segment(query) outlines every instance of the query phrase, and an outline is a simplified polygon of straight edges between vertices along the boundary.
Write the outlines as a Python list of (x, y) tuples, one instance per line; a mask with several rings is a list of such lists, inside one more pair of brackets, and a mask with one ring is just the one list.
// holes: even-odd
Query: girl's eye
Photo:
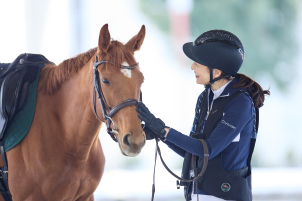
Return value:
[(108, 80), (104, 79), (101, 81), (105, 84), (110, 84), (110, 82)]

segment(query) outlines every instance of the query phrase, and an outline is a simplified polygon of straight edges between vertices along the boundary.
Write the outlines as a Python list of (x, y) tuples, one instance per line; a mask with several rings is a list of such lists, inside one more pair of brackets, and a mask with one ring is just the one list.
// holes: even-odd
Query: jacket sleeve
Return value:
[(167, 141), (162, 142), (164, 143), (171, 149), (176, 153), (179, 155), (184, 158), (186, 151), (173, 143), (166, 140)]
[[(209, 159), (213, 158), (226, 148), (238, 135), (243, 129), (248, 122), (252, 117), (252, 104), (250, 99), (245, 95), (240, 95), (228, 103), (224, 110), (225, 114), (214, 130), (210, 136), (206, 141), (209, 149)], [(166, 139), (171, 142), (183, 149), (187, 151), (200, 157), (203, 157), (204, 153), (202, 144), (199, 140), (183, 134), (173, 129), (171, 129), (168, 134)]]

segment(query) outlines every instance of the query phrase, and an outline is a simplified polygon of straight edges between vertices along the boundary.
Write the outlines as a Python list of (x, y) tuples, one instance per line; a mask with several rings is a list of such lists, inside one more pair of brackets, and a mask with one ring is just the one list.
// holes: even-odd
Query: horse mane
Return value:
[(46, 80), (46, 84), (45, 89), (46, 93), (51, 94), (57, 91), (61, 84), (74, 74), (86, 64), (96, 52), (98, 48), (93, 48), (84, 53), (82, 53), (72, 58), (65, 60), (61, 63), (58, 66), (53, 63), (49, 64), (46, 64), (44, 68), (42, 68), (42, 72), (45, 76)]
[[(47, 94), (51, 94), (56, 92), (59, 88), (61, 84), (69, 78), (85, 65), (95, 54), (97, 51), (97, 47), (92, 49), (91, 49), (84, 53), (78, 55), (72, 58), (65, 60), (57, 66), (53, 63), (49, 64), (46, 64), (41, 73), (45, 76), (46, 81), (45, 85), (45, 89), (44, 89)], [(120, 69), (122, 62), (126, 60), (130, 65), (138, 65), (135, 60), (133, 53), (126, 47), (120, 42), (116, 40), (112, 40), (109, 48), (107, 53), (101, 52), (98, 55), (98, 60), (102, 59), (113, 62), (114, 65), (110, 65), (107, 63), (103, 66), (107, 69), (110, 67), (111, 70), (115, 70)]]

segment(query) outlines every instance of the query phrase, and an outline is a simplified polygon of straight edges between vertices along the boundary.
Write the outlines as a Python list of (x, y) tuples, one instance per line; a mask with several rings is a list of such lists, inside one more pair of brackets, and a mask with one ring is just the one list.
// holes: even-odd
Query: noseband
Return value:
[[(112, 118), (118, 111), (125, 107), (132, 105), (137, 105), (138, 101), (139, 100), (133, 99), (128, 99), (121, 102), (112, 108), (108, 106), (102, 90), (99, 76), (98, 67), (100, 65), (104, 63), (105, 63), (109, 62), (105, 60), (98, 61), (97, 55), (96, 54), (95, 61), (93, 67), (94, 80), (93, 101), (93, 106), (94, 112), (97, 118), (101, 121), (106, 123), (107, 128), (107, 132), (115, 142), (119, 142), (114, 134), (118, 135), (119, 134), (117, 130), (116, 129), (115, 124)], [(104, 120), (101, 120), (97, 114), (95, 104), (95, 92), (97, 95), (98, 99), (99, 99), (102, 111)], [(122, 64), (122, 69), (127, 69), (131, 70), (136, 68), (138, 66), (123, 66)], [(142, 100), (142, 94), (140, 91), (140, 100)], [(113, 125), (113, 129), (110, 127), (111, 123), (111, 121)], [(106, 109), (108, 109), (109, 113), (107, 113)]]

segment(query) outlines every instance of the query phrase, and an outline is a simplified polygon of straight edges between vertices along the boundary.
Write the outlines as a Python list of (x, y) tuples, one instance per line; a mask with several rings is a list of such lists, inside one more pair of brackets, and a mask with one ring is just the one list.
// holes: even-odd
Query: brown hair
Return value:
[[(243, 74), (238, 73), (234, 76), (240, 80), (235, 84), (231, 86), (232, 88), (237, 89), (241, 89), (246, 88), (248, 89), (252, 99), (256, 108), (260, 108), (263, 104), (265, 99), (265, 95), (270, 95), (270, 93), (269, 89), (267, 90), (263, 90), (261, 86), (255, 81), (249, 77)], [(222, 72), (220, 76), (221, 77), (226, 76), (227, 74), (223, 72)]]

